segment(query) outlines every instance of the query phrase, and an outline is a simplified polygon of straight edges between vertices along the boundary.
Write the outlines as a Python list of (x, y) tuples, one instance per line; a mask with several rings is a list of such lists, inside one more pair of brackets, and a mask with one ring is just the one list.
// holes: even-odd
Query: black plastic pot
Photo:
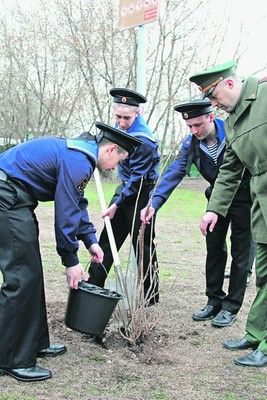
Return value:
[(68, 299), (65, 320), (66, 326), (81, 333), (97, 335), (101, 335), (104, 331), (107, 324), (118, 302), (123, 297), (115, 291), (101, 288), (86, 282), (80, 282), (77, 290), (70, 289)]

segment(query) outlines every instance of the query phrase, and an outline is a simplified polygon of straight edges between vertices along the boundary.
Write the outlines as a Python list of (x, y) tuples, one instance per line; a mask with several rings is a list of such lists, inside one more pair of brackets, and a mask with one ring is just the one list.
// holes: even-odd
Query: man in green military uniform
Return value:
[(267, 200), (267, 116), (267, 79), (260, 80), (251, 75), (244, 80), (235, 75), (235, 61), (230, 62), (216, 66), (191, 77), (190, 81), (196, 83), (204, 96), (209, 98), (213, 106), (226, 111), (229, 115), (225, 123), (227, 143), (224, 159), (207, 208), (207, 212), (203, 217), (200, 223), (200, 229), (205, 236), (208, 230), (212, 232), (217, 221), (219, 215), (225, 216), (238, 187), (245, 167), (249, 170), (252, 176), (251, 180), (252, 208), (252, 231), (253, 237), (257, 244), (256, 269), (256, 280), (257, 292), (256, 297), (251, 307), (247, 320), (245, 336), (240, 339), (233, 339), (224, 341), (224, 347), (231, 350), (253, 349), (254, 351), (246, 355), (234, 359), (236, 365), (262, 367), (267, 366)]

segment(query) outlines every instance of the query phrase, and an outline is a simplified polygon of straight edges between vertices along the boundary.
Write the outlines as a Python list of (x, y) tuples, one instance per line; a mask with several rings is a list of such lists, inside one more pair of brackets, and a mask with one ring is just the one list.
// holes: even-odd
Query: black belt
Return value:
[[(144, 181), (140, 181), (134, 183), (138, 183), (140, 182), (140, 184), (148, 186), (146, 185), (156, 185), (157, 181), (158, 180), (142, 180)], [(128, 180), (126, 181), (122, 181), (122, 184), (125, 185), (129, 182)]]
[(2, 170), (0, 170), (0, 180), (4, 181), (5, 182), (9, 182), (14, 185), (18, 187), (20, 189), (26, 192), (27, 193), (29, 193), (27, 189), (22, 182), (19, 181), (15, 179), (10, 179), (6, 173)]

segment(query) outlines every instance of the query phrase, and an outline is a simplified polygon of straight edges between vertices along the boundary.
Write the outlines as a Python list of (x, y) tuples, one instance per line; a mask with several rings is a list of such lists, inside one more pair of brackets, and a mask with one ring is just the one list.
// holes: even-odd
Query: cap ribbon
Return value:
[(211, 83), (211, 84), (204, 88), (203, 88), (200, 86), (198, 86), (199, 90), (203, 93), (207, 92), (210, 88), (214, 87), (225, 78), (221, 77), (219, 78), (215, 81)]

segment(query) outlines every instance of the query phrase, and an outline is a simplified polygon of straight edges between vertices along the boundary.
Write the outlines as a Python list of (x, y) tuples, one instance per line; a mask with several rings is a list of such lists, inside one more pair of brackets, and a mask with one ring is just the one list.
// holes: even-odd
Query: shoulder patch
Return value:
[(79, 192), (79, 193), (83, 193), (84, 190), (88, 182), (89, 182), (89, 178), (84, 178), (76, 187)]

